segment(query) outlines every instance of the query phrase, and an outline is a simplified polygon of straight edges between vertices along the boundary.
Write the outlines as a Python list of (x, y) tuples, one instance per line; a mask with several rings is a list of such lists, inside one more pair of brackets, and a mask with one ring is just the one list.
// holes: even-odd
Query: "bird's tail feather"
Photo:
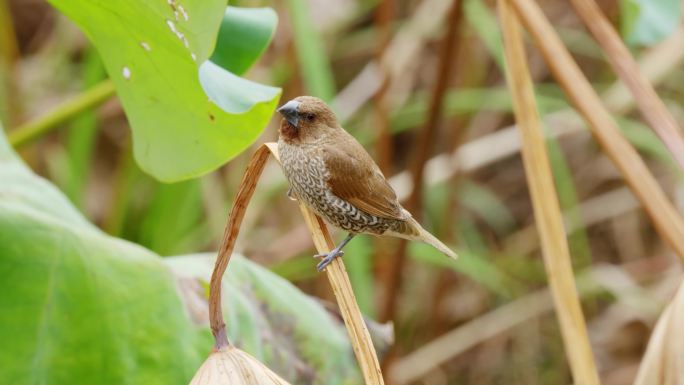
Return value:
[(421, 227), (420, 240), (432, 246), (444, 254), (453, 259), (455, 259), (458, 257), (456, 253), (444, 244), (438, 239), (426, 230)]
[(397, 236), (411, 240), (421, 241), (430, 245), (449, 257), (455, 259), (458, 257), (456, 253), (444, 244), (438, 239), (426, 230), (414, 219), (411, 217), (409, 221), (405, 222), (409, 227), (408, 231), (402, 231), (403, 234), (395, 233)]

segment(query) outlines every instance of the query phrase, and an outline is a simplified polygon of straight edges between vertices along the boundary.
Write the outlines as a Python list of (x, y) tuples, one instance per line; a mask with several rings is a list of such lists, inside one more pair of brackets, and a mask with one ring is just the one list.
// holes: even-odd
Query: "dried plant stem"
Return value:
[[(441, 119), (443, 102), (453, 67), (453, 58), (456, 51), (455, 46), (461, 13), (461, 0), (453, 0), (447, 21), (447, 31), (441, 43), (437, 73), (431, 93), (429, 109), (426, 122), (418, 136), (411, 171), (411, 177), (413, 181), (413, 188), (405, 206), (416, 218), (420, 217), (423, 188), (423, 180), (426, 164), (435, 141), (438, 125)], [(405, 256), (407, 249), (407, 241), (402, 240), (386, 284), (386, 293), (387, 297), (383, 307), (382, 320), (392, 320), (394, 316), (399, 293), (401, 288), (401, 276), (405, 263)]]
[[(331, 285), (350, 337), (353, 349), (367, 385), (380, 385), (384, 383), (378, 359), (369, 333), (355, 298), (342, 258), (336, 258), (328, 266), (325, 271)], [(327, 253), (335, 247), (334, 243), (323, 221), (300, 202), (300, 208), (313, 239), (317, 251), (322, 254)], [(273, 143), (268, 143), (263, 147), (268, 147), (274, 157), (278, 159), (277, 146)]]
[(262, 172), (269, 155), (269, 149), (265, 146), (260, 146), (253, 155), (241, 182), (227, 223), (210, 282), (209, 314), (211, 327), (216, 343), (216, 351), (231, 345), (228, 341), (222, 312), (221, 297), (221, 281), (231, 257), (240, 228), (247, 206), (256, 187), (258, 179)]
[(659, 233), (681, 258), (684, 259), (684, 223), (636, 151), (622, 135), (617, 125), (590, 84), (581, 71), (536, 3), (532, 0), (508, 0), (537, 43), (557, 80), (589, 125), (594, 135), (604, 150), (617, 166), (626, 181), (644, 207)]
[[(402, 385), (415, 383), (436, 369), (476, 346), (496, 336), (513, 332), (511, 329), (529, 322), (554, 310), (554, 304), (552, 296), (548, 289), (542, 289), (525, 295), (468, 321), (447, 332), (398, 359), (387, 374), (393, 385)], [(643, 292), (636, 282), (629, 280), (642, 281), (649, 273), (644, 270), (644, 276), (633, 275), (636, 266), (624, 265), (620, 266), (602, 265), (593, 267), (578, 274), (578, 289), (581, 298), (589, 298), (605, 291), (613, 293), (633, 291), (639, 295), (644, 302), (653, 299)], [(608, 283), (617, 276), (626, 278), (615, 280), (623, 283), (613, 287)], [(641, 260), (638, 264), (645, 264)]]
[(444, 97), (447, 90), (453, 67), (454, 52), (457, 51), (455, 45), (462, 8), (459, 0), (454, 0), (447, 21), (447, 31), (441, 43), (437, 73), (431, 93), (427, 118), (426, 122), (417, 139), (416, 150), (411, 172), (414, 185), (406, 205), (408, 209), (418, 215), (415, 211), (419, 210), (423, 192), (422, 183), (426, 164), (435, 141), (438, 125), (441, 120)]
[(416, 382), (426, 375), (440, 366), (448, 362), (460, 354), (485, 341), (523, 323), (527, 322), (554, 309), (549, 291), (545, 289), (526, 295), (465, 323), (418, 348), (400, 359), (392, 367), (388, 374), (394, 385), (403, 385)]
[[(378, 32), (377, 44), (375, 59), (378, 65), (378, 71), (381, 84), (373, 98), (374, 104), (373, 108), (374, 118), (374, 123), (377, 133), (375, 144), (375, 153), (378, 165), (384, 175), (393, 175), (393, 160), (394, 154), (392, 134), (390, 124), (389, 93), (391, 77), (387, 62), (382, 60), (392, 35), (392, 22), (394, 18), (396, 5), (394, 0), (381, 0), (376, 10), (374, 23)], [(391, 282), (394, 271), (395, 254), (392, 240), (377, 238), (372, 241), (377, 263), (376, 276), (382, 282)], [(381, 312), (381, 320), (386, 320)], [(387, 299), (383, 303), (388, 303)]]
[(506, 0), (499, 0), (498, 5), (503, 32), (504, 48), (506, 59), (506, 76), (512, 97), (515, 115), (522, 138), (522, 154), (542, 247), (549, 284), (560, 325), (566, 351), (575, 382), (586, 385), (599, 384), (599, 377), (595, 366), (584, 319), (579, 301), (560, 209), (554, 184), (540, 120), (536, 106), (532, 82), (526, 61), (521, 31), (517, 17)]
[(638, 107), (646, 120), (660, 137), (673, 156), (680, 168), (684, 169), (684, 143), (679, 126), (644, 75), (617, 33), (594, 0), (572, 0), (571, 2), (583, 21), (605, 52), (611, 64), (621, 79), (627, 86), (634, 97)]
[(22, 110), (21, 99), (23, 98), (18, 97), (19, 91), (17, 84), (16, 74), (14, 69), (19, 55), (19, 51), (17, 38), (8, 0), (0, 0), (0, 117), (7, 126), (14, 125), (22, 115)]
[[(230, 259), (246, 209), (270, 153), (279, 161), (276, 143), (268, 143), (259, 147), (252, 157), (243, 177), (232, 209), (230, 213), (211, 279), (210, 287), (209, 311), (211, 328), (216, 342), (216, 351), (230, 345), (227, 338), (221, 305), (221, 280)], [(336, 258), (326, 269), (326, 273), (330, 282), (351, 339), (352, 345), (367, 385), (384, 384), (378, 360), (368, 331), (357, 303), (345, 268), (341, 258)], [(319, 253), (327, 253), (334, 248), (334, 244), (324, 222), (300, 202), (300, 208), (311, 233), (316, 247)]]
[[(639, 59), (638, 65), (641, 73), (651, 85), (656, 86), (662, 82), (672, 70), (678, 68), (684, 60), (684, 52), (681, 48), (684, 44), (684, 25), (680, 25), (678, 29), (672, 33), (669, 37), (648, 50)], [(623, 82), (617, 81), (602, 93), (602, 97), (608, 109), (613, 113), (622, 115), (628, 112), (632, 108), (634, 103), (633, 96), (627, 89)]]
[(378, 134), (376, 142), (376, 152), (379, 166), (382, 172), (387, 175), (391, 174), (392, 161), (393, 155), (392, 136), (389, 121), (389, 112), (386, 97), (390, 78), (388, 69), (382, 61), (382, 57), (391, 37), (392, 29), (391, 23), (394, 17), (395, 9), (395, 5), (393, 0), (382, 0), (378, 7), (375, 16), (375, 24), (379, 34), (376, 58), (379, 64), (379, 68), (381, 76), (381, 85), (374, 97), (375, 107), (375, 120), (378, 130)]

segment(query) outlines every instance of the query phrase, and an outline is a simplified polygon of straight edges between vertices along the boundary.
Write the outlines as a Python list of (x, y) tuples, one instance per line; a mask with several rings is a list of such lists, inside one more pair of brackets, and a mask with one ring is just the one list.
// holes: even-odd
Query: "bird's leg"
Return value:
[(350, 233), (340, 244), (327, 254), (318, 254), (313, 257), (320, 258), (324, 258), (317, 264), (317, 270), (320, 272), (324, 270), (328, 264), (330, 264), (335, 257), (341, 257), (344, 253), (341, 249), (357, 234)]

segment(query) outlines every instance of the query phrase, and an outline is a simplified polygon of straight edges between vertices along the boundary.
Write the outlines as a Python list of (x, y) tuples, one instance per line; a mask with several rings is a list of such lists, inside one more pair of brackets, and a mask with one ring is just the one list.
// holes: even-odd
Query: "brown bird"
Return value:
[(290, 186), (288, 196), (302, 201), (317, 214), (333, 225), (349, 232), (348, 236), (327, 255), (315, 255), (323, 258), (316, 267), (321, 272), (335, 257), (343, 255), (342, 248), (357, 234), (387, 235), (424, 242), (431, 245), (451, 258), (456, 258), (456, 254), (421, 226), (399, 203), (396, 194), (372, 158), (358, 142), (340, 126), (334, 113), (322, 100), (309, 96), (300, 96), (286, 103), (277, 110), (283, 117), (279, 130), (278, 149), (283, 167)]

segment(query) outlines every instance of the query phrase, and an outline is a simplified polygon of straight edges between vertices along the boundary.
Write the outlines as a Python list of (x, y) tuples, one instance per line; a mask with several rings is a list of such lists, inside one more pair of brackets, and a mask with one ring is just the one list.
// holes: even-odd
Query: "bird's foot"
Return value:
[(322, 272), (336, 257), (342, 257), (344, 254), (344, 252), (340, 250), (335, 249), (330, 252), (331, 253), (325, 254), (318, 254), (314, 255), (314, 258), (323, 258), (317, 265), (317, 270), (318, 272)]

